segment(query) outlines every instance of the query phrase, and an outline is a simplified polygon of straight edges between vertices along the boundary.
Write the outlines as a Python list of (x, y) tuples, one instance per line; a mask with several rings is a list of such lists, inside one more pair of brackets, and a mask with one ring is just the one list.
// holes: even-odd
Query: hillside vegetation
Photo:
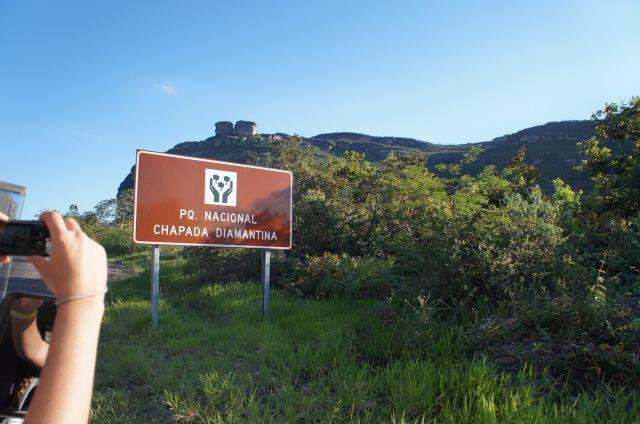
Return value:
[[(257, 288), (236, 282), (256, 280), (259, 263), (257, 251), (189, 248), (164, 250), (176, 259), (162, 279), (166, 326), (154, 367), (142, 365), (148, 328), (146, 290), (135, 288), (135, 280), (116, 288), (109, 303), (101, 367), (113, 360), (121, 369), (104, 371), (95, 414), (117, 414), (118, 405), (152, 396), (153, 403), (132, 404), (144, 416), (169, 416), (176, 422), (252, 420), (300, 422), (405, 420), (409, 422), (502, 422), (506, 421), (575, 422), (637, 422), (640, 379), (640, 97), (624, 104), (611, 104), (594, 115), (595, 135), (575, 145), (583, 158), (580, 170), (594, 186), (588, 195), (557, 178), (549, 194), (539, 188), (540, 170), (526, 160), (527, 150), (521, 146), (503, 169), (489, 164), (474, 176), (465, 172), (486, 154), (475, 145), (456, 162), (427, 167), (425, 154), (391, 155), (376, 165), (355, 151), (319, 160), (314, 149), (297, 137), (272, 140), (269, 155), (254, 158), (258, 163), (294, 172), (294, 243), (291, 252), (273, 254), (273, 277), (276, 290), (272, 317), (264, 323), (257, 318)], [(115, 255), (144, 255), (145, 250), (130, 245), (130, 191), (124, 190), (117, 200), (103, 201), (94, 212), (78, 216), (85, 228)], [(123, 337), (135, 352), (111, 350)]]

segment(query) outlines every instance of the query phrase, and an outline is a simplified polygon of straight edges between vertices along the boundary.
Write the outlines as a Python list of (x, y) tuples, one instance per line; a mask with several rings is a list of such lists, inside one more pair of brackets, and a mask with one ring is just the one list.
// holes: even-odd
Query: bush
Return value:
[(109, 256), (130, 254), (144, 249), (144, 246), (134, 244), (132, 240), (132, 228), (126, 226), (121, 228), (116, 226), (102, 225), (95, 228), (93, 235), (97, 242), (103, 246)]
[(399, 271), (409, 278), (413, 289), (408, 291), (414, 297), (421, 294), (429, 294), (453, 306), (460, 307), (480, 302), (497, 304), (502, 301), (512, 302), (535, 293), (557, 292), (563, 286), (562, 275), (559, 271), (563, 264), (562, 260), (565, 243), (562, 229), (559, 224), (560, 217), (557, 209), (536, 187), (527, 199), (519, 194), (513, 194), (504, 199), (504, 205), (498, 208), (487, 204), (485, 197), (454, 199), (452, 216), (433, 224), (440, 236), (427, 244), (401, 238), (394, 242)]
[(525, 363), (531, 364), (540, 374), (546, 371), (558, 387), (569, 382), (570, 388), (587, 387), (595, 382), (600, 382), (636, 388), (640, 387), (640, 322), (632, 320), (640, 311), (637, 305), (624, 306), (616, 302), (608, 301), (606, 305), (567, 297), (554, 298), (538, 298), (528, 302), (524, 301), (507, 317), (498, 314), (485, 317), (467, 333), (467, 341), (472, 351), (488, 355), (497, 363), (507, 370), (516, 371)]
[(191, 268), (199, 277), (208, 281), (222, 282), (239, 281), (256, 280), (260, 278), (261, 268), (261, 262), (260, 251), (254, 250), (226, 248), (227, 249), (191, 247), (183, 248), (182, 255), (189, 263)]
[(310, 295), (318, 298), (347, 297), (379, 298), (389, 295), (392, 289), (399, 285), (399, 278), (395, 271), (393, 260), (370, 257), (351, 257), (347, 255), (340, 256), (328, 253), (321, 256), (310, 256), (298, 264), (290, 280), (284, 285), (288, 289), (304, 295)]

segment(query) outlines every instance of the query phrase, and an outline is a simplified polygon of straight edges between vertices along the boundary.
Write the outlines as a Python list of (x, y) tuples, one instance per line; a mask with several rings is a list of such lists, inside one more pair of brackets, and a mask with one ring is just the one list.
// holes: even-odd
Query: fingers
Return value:
[(0, 213), (0, 222), (4, 222), (8, 221), (8, 216), (1, 212)]
[(67, 217), (68, 218), (64, 218), (64, 222), (66, 226), (66, 227), (69, 231), (80, 232), (82, 231), (80, 226), (77, 221), (73, 218)]
[(54, 238), (59, 238), (68, 230), (61, 216), (58, 212), (52, 211), (42, 213), (40, 217), (46, 224), (53, 239)]

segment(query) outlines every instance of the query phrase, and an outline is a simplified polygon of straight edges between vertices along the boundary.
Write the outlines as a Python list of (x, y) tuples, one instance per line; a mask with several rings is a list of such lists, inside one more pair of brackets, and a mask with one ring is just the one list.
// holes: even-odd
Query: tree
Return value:
[(525, 163), (526, 152), (526, 148), (523, 144), (519, 149), (517, 153), (510, 161), (508, 165), (503, 172), (504, 177), (509, 181), (516, 190), (516, 191), (525, 196), (537, 185), (540, 172), (539, 168), (537, 166)]
[(119, 193), (116, 200), (115, 215), (115, 222), (122, 228), (127, 224), (131, 222), (133, 218), (134, 189), (128, 189)]
[(75, 217), (79, 216), (79, 210), (77, 204), (71, 204), (68, 209), (68, 210), (65, 214), (65, 216)]
[(586, 156), (578, 168), (590, 174), (594, 184), (594, 191), (589, 199), (595, 203), (594, 207), (621, 218), (627, 218), (636, 215), (640, 205), (640, 97), (633, 97), (628, 103), (612, 104), (606, 105), (604, 109), (593, 114), (592, 118), (595, 122), (596, 130), (596, 135), (590, 139), (578, 144), (579, 150)]
[(314, 166), (314, 161), (312, 149), (302, 144), (302, 139), (296, 135), (285, 139), (274, 140), (272, 144), (272, 157), (273, 161), (272, 166), (281, 169), (286, 169), (292, 172), (294, 183), (294, 191), (293, 196), (295, 204), (299, 197), (304, 195), (309, 190), (315, 188), (318, 184), (317, 166)]
[(102, 223), (111, 223), (115, 219), (116, 213), (116, 199), (111, 198), (103, 200), (94, 206), (94, 213), (97, 220)]
[(445, 173), (445, 172), (449, 173), (452, 178), (452, 181), (456, 179), (461, 173), (464, 165), (470, 164), (476, 161), (479, 155), (483, 152), (483, 148), (479, 146), (473, 146), (467, 151), (463, 154), (461, 160), (457, 163), (453, 163), (446, 165), (442, 163), (438, 164), (435, 168), (438, 172)]

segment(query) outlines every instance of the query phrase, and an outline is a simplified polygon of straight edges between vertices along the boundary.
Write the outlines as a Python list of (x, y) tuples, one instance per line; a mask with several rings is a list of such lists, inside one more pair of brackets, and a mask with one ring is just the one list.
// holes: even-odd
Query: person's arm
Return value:
[(36, 315), (39, 307), (42, 303), (42, 300), (23, 297), (14, 301), (11, 307), (11, 324), (13, 343), (17, 354), (22, 358), (30, 362), (40, 368), (44, 366), (49, 346), (42, 338), (37, 326)]
[(106, 254), (102, 247), (83, 233), (76, 221), (68, 218), (64, 220), (57, 212), (45, 212), (41, 217), (46, 223), (51, 236), (51, 250), (49, 259), (35, 256), (29, 259), (39, 271), (43, 279), (58, 301), (65, 301), (58, 305), (48, 355), (40, 376), (40, 383), (25, 419), (25, 423), (86, 423), (89, 418), (99, 331), (104, 308), (103, 300), (107, 277)]

